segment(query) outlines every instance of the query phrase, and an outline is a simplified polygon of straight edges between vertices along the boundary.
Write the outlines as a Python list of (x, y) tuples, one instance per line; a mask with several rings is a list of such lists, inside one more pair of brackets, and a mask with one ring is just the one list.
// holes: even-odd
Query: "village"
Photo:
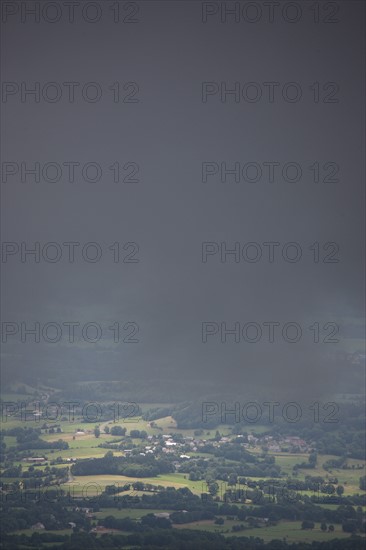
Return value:
[[(141, 438), (138, 443), (129, 436), (124, 437), (118, 442), (101, 443), (97, 447), (104, 447), (110, 450), (121, 451), (124, 456), (138, 455), (143, 456), (151, 455), (158, 456), (162, 454), (174, 457), (177, 461), (173, 463), (178, 471), (180, 467), (180, 462), (196, 457), (201, 453), (208, 454), (228, 444), (236, 444), (247, 450), (270, 452), (275, 453), (311, 453), (314, 449), (314, 444), (308, 443), (298, 436), (281, 436), (252, 434), (246, 435), (231, 435), (221, 436), (217, 431), (214, 439), (206, 439), (196, 436), (184, 436), (175, 433), (151, 435), (147, 435), (146, 432), (140, 432)], [(47, 465), (48, 458), (42, 455), (22, 458), (24, 462), (35, 465)], [(83, 430), (77, 429), (73, 435), (73, 439), (82, 438), (93, 435), (93, 430), (87, 429)], [(74, 463), (79, 459), (73, 457), (51, 459), (51, 464)], [(57, 427), (46, 428), (49, 433), (62, 433), (61, 428)]]

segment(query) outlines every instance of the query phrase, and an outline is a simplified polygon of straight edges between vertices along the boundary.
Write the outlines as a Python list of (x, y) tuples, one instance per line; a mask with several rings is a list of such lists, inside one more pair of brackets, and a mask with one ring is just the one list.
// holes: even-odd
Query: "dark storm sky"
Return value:
[[(20, 93), (2, 99), (3, 136), (2, 161), (15, 163), (98, 162), (104, 175), (98, 183), (82, 181), (79, 169), (74, 183), (68, 182), (66, 168), (60, 181), (35, 183), (31, 176), (22, 183), (19, 173), (2, 182), (2, 241), (19, 243), (97, 242), (104, 252), (98, 263), (87, 263), (78, 252), (74, 263), (69, 263), (65, 251), (59, 263), (21, 261), (20, 253), (3, 260), (2, 321), (38, 323), (74, 321), (82, 324), (93, 321), (104, 327), (133, 320), (140, 328), (138, 344), (114, 343), (107, 329), (97, 345), (83, 341), (33, 344), (30, 337), (23, 344), (18, 333), (3, 346), (3, 369), (7, 379), (44, 371), (89, 379), (153, 379), (213, 381), (219, 391), (233, 385), (239, 391), (251, 383), (267, 391), (320, 393), (338, 378), (331, 356), (341, 344), (314, 344), (308, 327), (314, 323), (336, 322), (340, 326), (363, 315), (364, 55), (364, 2), (339, 1), (338, 23), (324, 23), (324, 3), (320, 2), (320, 23), (315, 23), (308, 2), (297, 2), (303, 13), (298, 23), (288, 23), (278, 10), (271, 24), (265, 12), (258, 23), (220, 21), (220, 12), (202, 23), (202, 2), (138, 2), (138, 23), (113, 23), (110, 2), (102, 2), (103, 18), (94, 24), (83, 21), (78, 10), (72, 25), (64, 14), (58, 23), (21, 21), (18, 13), (2, 23), (2, 82), (35, 83), (59, 82), (63, 97), (57, 102), (21, 100)], [(294, 345), (277, 338), (274, 343), (221, 342), (219, 334), (201, 343), (201, 326), (204, 321), (232, 323), (297, 321), (303, 329), (303, 338)], [(273, 264), (264, 259), (256, 263), (220, 261), (219, 253), (201, 261), (201, 244), (206, 241), (219, 243), (278, 242), (299, 242), (304, 256), (297, 264), (284, 261), (279, 251)], [(202, 184), (202, 163), (269, 162), (298, 162), (304, 175), (297, 183), (285, 182), (279, 171), (272, 184), (264, 175), (259, 182), (221, 182), (218, 174)], [(234, 101), (232, 95), (222, 102), (218, 93), (202, 103), (201, 88), (202, 82), (257, 83), (264, 92), (259, 102)], [(109, 246), (115, 243), (138, 242), (140, 263), (114, 263)], [(139, 183), (114, 183), (109, 166), (116, 162), (139, 164)], [(327, 161), (339, 164), (338, 183), (314, 183), (309, 167), (318, 161), (321, 168)], [(114, 103), (110, 85), (120, 83), (137, 82), (139, 103)], [(337, 242), (339, 263), (314, 263), (310, 244)], [(104, 92), (99, 102), (89, 103), (81, 98), (80, 89), (87, 82), (98, 82)], [(300, 102), (284, 102), (281, 90), (286, 82), (298, 82), (303, 93)], [(338, 83), (337, 103), (323, 103), (326, 82)], [(69, 103), (64, 82), (80, 82), (74, 103)], [(278, 81), (274, 103), (268, 101), (264, 82)], [(320, 82), (320, 102), (315, 104), (310, 85)]]

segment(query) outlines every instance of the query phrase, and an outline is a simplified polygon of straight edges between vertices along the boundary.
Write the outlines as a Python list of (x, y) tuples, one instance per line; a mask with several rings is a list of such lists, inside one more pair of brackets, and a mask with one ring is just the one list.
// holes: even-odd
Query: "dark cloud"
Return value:
[[(4, 346), (3, 371), (6, 380), (31, 376), (105, 379), (161, 380), (163, 389), (185, 381), (189, 398), (191, 385), (214, 390), (282, 394), (300, 392), (315, 396), (338, 388), (345, 366), (335, 361), (336, 350), (360, 347), (359, 340), (315, 345), (309, 325), (333, 322), (342, 326), (348, 318), (362, 324), (364, 271), (363, 232), (363, 62), (363, 2), (340, 2), (339, 23), (314, 23), (308, 5), (302, 1), (303, 17), (293, 25), (283, 20), (221, 24), (216, 16), (201, 24), (201, 2), (140, 2), (140, 24), (112, 24), (108, 15), (99, 23), (20, 24), (16, 18), (3, 26), (3, 81), (29, 84), (59, 82), (63, 93), (59, 103), (20, 101), (18, 93), (2, 105), (4, 133), (3, 161), (29, 164), (55, 162), (99, 163), (104, 174), (99, 182), (83, 181), (78, 167), (74, 183), (67, 181), (66, 167), (60, 182), (34, 181), (30, 175), (22, 184), (19, 174), (2, 183), (3, 205), (3, 241), (59, 243), (64, 254), (58, 263), (20, 261), (18, 254), (3, 264), (3, 320), (17, 322), (97, 322), (106, 327), (115, 321), (138, 323), (141, 342), (133, 344), (111, 342), (111, 332), (96, 345), (86, 343), (22, 344), (18, 335)], [(304, 335), (296, 345), (285, 341), (249, 343), (220, 342), (219, 335), (201, 343), (202, 321), (215, 323), (298, 322)], [(224, 264), (218, 253), (201, 262), (202, 242), (226, 243), (227, 248), (252, 242), (259, 243), (264, 256), (266, 242), (279, 242), (275, 261), (234, 262), (231, 255)], [(201, 103), (201, 82), (226, 82), (228, 90), (238, 83), (257, 82), (264, 95), (258, 103), (221, 101), (218, 94)], [(264, 171), (259, 182), (220, 182), (220, 174), (201, 182), (202, 162), (235, 164), (258, 163)], [(128, 161), (139, 164), (139, 183), (113, 183), (112, 165), (118, 160), (124, 177), (131, 171)], [(126, 243), (137, 242), (139, 263), (114, 263), (111, 245), (119, 241), (123, 258), (133, 250)], [(104, 92), (99, 102), (93, 103), (80, 99), (80, 90), (86, 82), (98, 82)], [(96, 241), (103, 251), (99, 263), (89, 263), (80, 255), (83, 244)], [(136, 91), (131, 82), (139, 83), (138, 103), (113, 102), (116, 81), (120, 82), (123, 97)], [(283, 101), (283, 86), (291, 81), (299, 84), (303, 97), (296, 103)], [(297, 162), (303, 172), (299, 182), (285, 181), (281, 173), (285, 163)], [(282, 259), (283, 245), (296, 241), (303, 256), (296, 264)], [(69, 263), (63, 242), (80, 242), (75, 263)], [(64, 82), (79, 82), (75, 103), (68, 103)], [(330, 242), (339, 245), (338, 263), (323, 263), (332, 248), (322, 248)], [(280, 163), (274, 182), (268, 182), (265, 162)], [(274, 103), (267, 102), (268, 82), (277, 82)], [(336, 104), (323, 101), (334, 89), (328, 82), (337, 82)], [(338, 164), (337, 182), (322, 182)], [(314, 182), (315, 164), (319, 162), (320, 182)], [(315, 243), (319, 243), (320, 261), (314, 263)], [(317, 81), (320, 87), (320, 102), (314, 100)], [(154, 381), (153, 393), (165, 392)]]

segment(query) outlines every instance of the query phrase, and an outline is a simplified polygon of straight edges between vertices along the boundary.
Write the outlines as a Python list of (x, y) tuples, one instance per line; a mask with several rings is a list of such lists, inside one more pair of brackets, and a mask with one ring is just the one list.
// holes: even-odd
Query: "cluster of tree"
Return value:
[(76, 532), (63, 538), (59, 535), (35, 533), (30, 537), (23, 535), (3, 536), (1, 548), (8, 550), (17, 550), (21, 547), (42, 550), (80, 550), (80, 548), (88, 548), (88, 550), (108, 550), (125, 548), (147, 548), (151, 550), (175, 550), (179, 548), (190, 548), (200, 550), (329, 550), (364, 550), (364, 538), (355, 536), (349, 539), (334, 539), (328, 542), (296, 543), (288, 543), (282, 539), (274, 540), (268, 543), (257, 537), (246, 537), (238, 536), (226, 537), (218, 533), (213, 533), (206, 531), (175, 529), (154, 528), (144, 532), (136, 532), (128, 535), (118, 534), (107, 534), (97, 538), (93, 533)]
[(192, 522), (197, 521), (208, 520), (212, 520), (216, 517), (213, 512), (209, 510), (196, 510), (191, 512), (187, 511), (182, 512), (182, 511), (173, 512), (170, 516), (171, 521), (176, 524), (183, 524)]
[[(358, 531), (363, 532), (365, 531), (365, 524), (353, 520), (349, 520), (342, 524), (342, 530), (347, 533), (351, 533), (353, 534)], [(314, 521), (307, 520), (303, 520), (301, 528), (304, 530), (310, 530), (314, 529), (315, 525)], [(324, 522), (322, 522), (320, 527), (323, 532), (327, 531), (334, 532), (334, 525), (330, 524), (329, 526)]]
[(18, 427), (9, 429), (4, 432), (6, 435), (15, 436), (17, 443), (16, 450), (19, 451), (27, 450), (50, 449), (68, 449), (69, 447), (67, 442), (60, 439), (57, 441), (51, 442), (40, 439), (41, 432), (41, 428), (23, 427)]
[(220, 415), (213, 415), (203, 419), (202, 407), (202, 403), (185, 403), (171, 413), (179, 428), (188, 429), (195, 429), (199, 428), (209, 430), (218, 426), (221, 422)]
[(309, 498), (313, 503), (322, 504), (344, 505), (365, 506), (366, 504), (366, 495), (355, 494), (346, 496), (342, 495), (341, 497), (337, 495), (329, 495), (325, 496), (317, 494), (318, 495), (313, 495)]
[(52, 434), (56, 433), (60, 433), (62, 432), (61, 425), (59, 424), (47, 424), (45, 421), (41, 426), (41, 430), (42, 430), (46, 433)]
[(114, 485), (108, 485), (105, 487), (105, 491), (104, 491), (106, 495), (116, 495), (123, 492), (130, 491), (131, 487), (131, 485), (129, 484), (125, 484), (125, 485), (121, 487)]
[(130, 431), (130, 434), (129, 434), (131, 438), (137, 438), (146, 439), (148, 435), (146, 431), (144, 430), (140, 430), (134, 429)]
[[(279, 477), (281, 471), (280, 467), (275, 464), (275, 458), (269, 455), (261, 458), (248, 452), (237, 444), (228, 444), (223, 445), (220, 449), (211, 446), (209, 449), (214, 454), (214, 458), (206, 459), (198, 458), (194, 458), (184, 463), (180, 467), (180, 473), (188, 473), (190, 480), (206, 480), (208, 477), (233, 484), (237, 483), (238, 476), (268, 477), (275, 478)], [(204, 448), (206, 453), (208, 450)]]
[(24, 494), (19, 498), (19, 502), (16, 504), (13, 499), (3, 499), (0, 510), (0, 515), (2, 530), (3, 534), (22, 529), (28, 529), (33, 525), (39, 522), (43, 524), (47, 530), (57, 530), (70, 528), (69, 522), (75, 523), (78, 528), (90, 529), (90, 522), (82, 513), (72, 510), (56, 500), (51, 501), (51, 492), (48, 496), (49, 500), (43, 499), (38, 499), (24, 498)]
[(35, 479), (37, 482), (37, 486), (48, 486), (52, 485), (56, 483), (66, 482), (68, 479), (68, 475), (69, 467), (61, 468), (51, 467), (47, 465), (44, 469), (40, 470), (35, 468), (34, 466), (30, 466), (28, 470), (24, 471), (22, 474), (23, 487), (26, 489), (31, 488)]
[(19, 465), (12, 465), (5, 469), (2, 473), (2, 477), (5, 478), (19, 478), (22, 474), (22, 467), (19, 463)]
[[(104, 433), (110, 434), (114, 436), (121, 436), (121, 437), (125, 436), (127, 431), (126, 428), (117, 425), (110, 428), (107, 425), (104, 429)], [(132, 429), (128, 435), (129, 438), (146, 439), (148, 436), (147, 431), (143, 430)], [(110, 442), (104, 443), (100, 447), (109, 447), (113, 448), (113, 444), (121, 442), (121, 439)], [(98, 439), (101, 433), (101, 432), (98, 426), (94, 430), (94, 434)]]
[[(194, 494), (189, 488), (180, 488), (168, 487), (163, 490), (148, 496), (145, 494), (141, 496), (141, 503), (143, 507), (154, 508), (179, 510), (184, 509), (191, 511), (206, 508), (205, 504), (199, 496)], [(217, 510), (217, 505), (214, 504), (213, 508)]]
[(116, 518), (112, 515), (106, 517), (102, 520), (98, 521), (99, 525), (103, 525), (104, 527), (114, 529), (131, 532), (143, 532), (147, 530), (156, 528), (163, 529), (171, 529), (171, 521), (167, 518), (163, 518), (157, 517), (152, 513), (142, 516), (140, 521), (136, 521), (128, 517), (126, 518)]
[(359, 485), (360, 489), (366, 491), (366, 475), (365, 475), (361, 477), (360, 477), (359, 481)]
[(52, 449), (67, 450), (69, 447), (68, 442), (61, 439), (51, 442), (52, 441), (47, 441), (37, 438), (23, 443), (19, 443), (17, 447), (18, 450), (32, 450), (49, 449), (54, 450)]
[[(218, 508), (218, 504), (213, 501), (207, 502), (197, 495), (195, 495), (187, 488), (182, 488), (176, 489), (173, 487), (166, 488), (138, 481), (133, 482), (122, 486), (111, 485), (106, 487), (104, 492), (95, 497), (88, 498), (88, 506), (92, 507), (94, 511), (106, 508), (117, 509), (129, 508), (148, 509), (167, 509), (178, 510), (185, 509), (189, 510), (206, 509), (216, 512)], [(64, 491), (58, 490), (58, 496), (59, 502), (66, 506), (70, 506), (71, 501), (74, 506), (85, 507), (85, 501)], [(149, 495), (145, 494), (138, 496), (134, 495), (136, 491), (151, 491)]]
[[(211, 498), (207, 499), (203, 499), (199, 496), (194, 494), (187, 488), (181, 488), (177, 489), (173, 487), (157, 487), (160, 489), (148, 495), (144, 494), (139, 497), (130, 498), (130, 495), (122, 496), (118, 496), (118, 499), (110, 499), (109, 504), (103, 501), (103, 507), (116, 507), (116, 501), (118, 507), (125, 508), (154, 509), (162, 509), (181, 510), (183, 509), (188, 511), (207, 510), (214, 512), (218, 511), (218, 504)], [(136, 482), (131, 485), (136, 490), (141, 490), (140, 482)], [(149, 488), (144, 483), (144, 489)]]
[(175, 409), (174, 405), (173, 407), (155, 407), (150, 409), (142, 414), (142, 416), (143, 420), (148, 421), (154, 421), (160, 418), (164, 418), (165, 417), (170, 416), (174, 413)]
[(108, 451), (104, 457), (80, 460), (72, 466), (71, 470), (74, 475), (97, 475), (101, 474), (124, 475), (130, 477), (153, 477), (165, 473), (170, 473), (174, 471), (174, 467), (172, 463), (165, 459), (158, 459), (151, 455), (127, 457), (119, 457), (114, 456), (112, 451)]
[(293, 469), (295, 472), (299, 469), (313, 469), (316, 467), (317, 461), (317, 453), (315, 452), (311, 452), (308, 458), (308, 462), (304, 462), (300, 463), (294, 465)]
[(125, 429), (127, 428), (117, 425), (111, 427), (110, 429), (108, 425), (106, 427), (105, 425), (104, 432), (106, 433), (110, 433), (111, 435), (118, 436), (125, 436), (127, 430)]
[(22, 427), (18, 426), (13, 428), (7, 429), (2, 431), (3, 436), (4, 435), (16, 437), (18, 443), (21, 443), (35, 439), (36, 439), (40, 436), (41, 432), (41, 428), (26, 427)]
[(345, 466), (347, 458), (344, 456), (341, 457), (336, 459), (330, 459), (324, 462), (322, 466), (324, 470), (329, 471), (330, 471), (335, 468), (339, 469)]

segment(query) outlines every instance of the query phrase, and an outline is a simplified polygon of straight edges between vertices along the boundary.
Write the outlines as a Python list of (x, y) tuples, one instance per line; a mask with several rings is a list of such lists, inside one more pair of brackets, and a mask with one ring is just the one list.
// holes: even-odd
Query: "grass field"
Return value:
[[(41, 533), (53, 533), (59, 535), (70, 535), (73, 531), (71, 528), (70, 529), (52, 530), (43, 530), (23, 529), (15, 532), (13, 533), (19, 535), (23, 534), (30, 537), (34, 533), (36, 532)], [(56, 543), (51, 543), (54, 544), (58, 544)]]
[(143, 516), (152, 513), (160, 514), (161, 513), (171, 513), (173, 510), (163, 509), (142, 509), (130, 508), (132, 509), (125, 508), (120, 510), (107, 508), (95, 513), (96, 519), (103, 519), (108, 516), (112, 515), (116, 518), (120, 519), (129, 517), (130, 519), (139, 520)]
[(327, 541), (337, 538), (349, 538), (349, 534), (343, 532), (340, 525), (334, 525), (335, 529), (334, 532), (323, 532), (320, 528), (320, 524), (315, 524), (315, 528), (312, 530), (301, 530), (301, 522), (293, 521), (281, 521), (276, 526), (248, 529), (249, 530), (244, 532), (250, 536), (260, 537), (267, 541), (274, 539), (281, 539), (285, 538), (289, 542), (298, 542)]
[(75, 496), (82, 493), (83, 489), (87, 492), (88, 496), (95, 496), (101, 493), (104, 489), (106, 485), (118, 484), (121, 486), (138, 481), (158, 486), (179, 488), (188, 487), (194, 494), (201, 495), (203, 486), (201, 481), (192, 481), (184, 478), (184, 474), (175, 473), (173, 474), (166, 474), (153, 477), (135, 478), (119, 475), (102, 475), (80, 476), (73, 476), (73, 481), (68, 483), (62, 484), (61, 488), (67, 491), (73, 489)]

